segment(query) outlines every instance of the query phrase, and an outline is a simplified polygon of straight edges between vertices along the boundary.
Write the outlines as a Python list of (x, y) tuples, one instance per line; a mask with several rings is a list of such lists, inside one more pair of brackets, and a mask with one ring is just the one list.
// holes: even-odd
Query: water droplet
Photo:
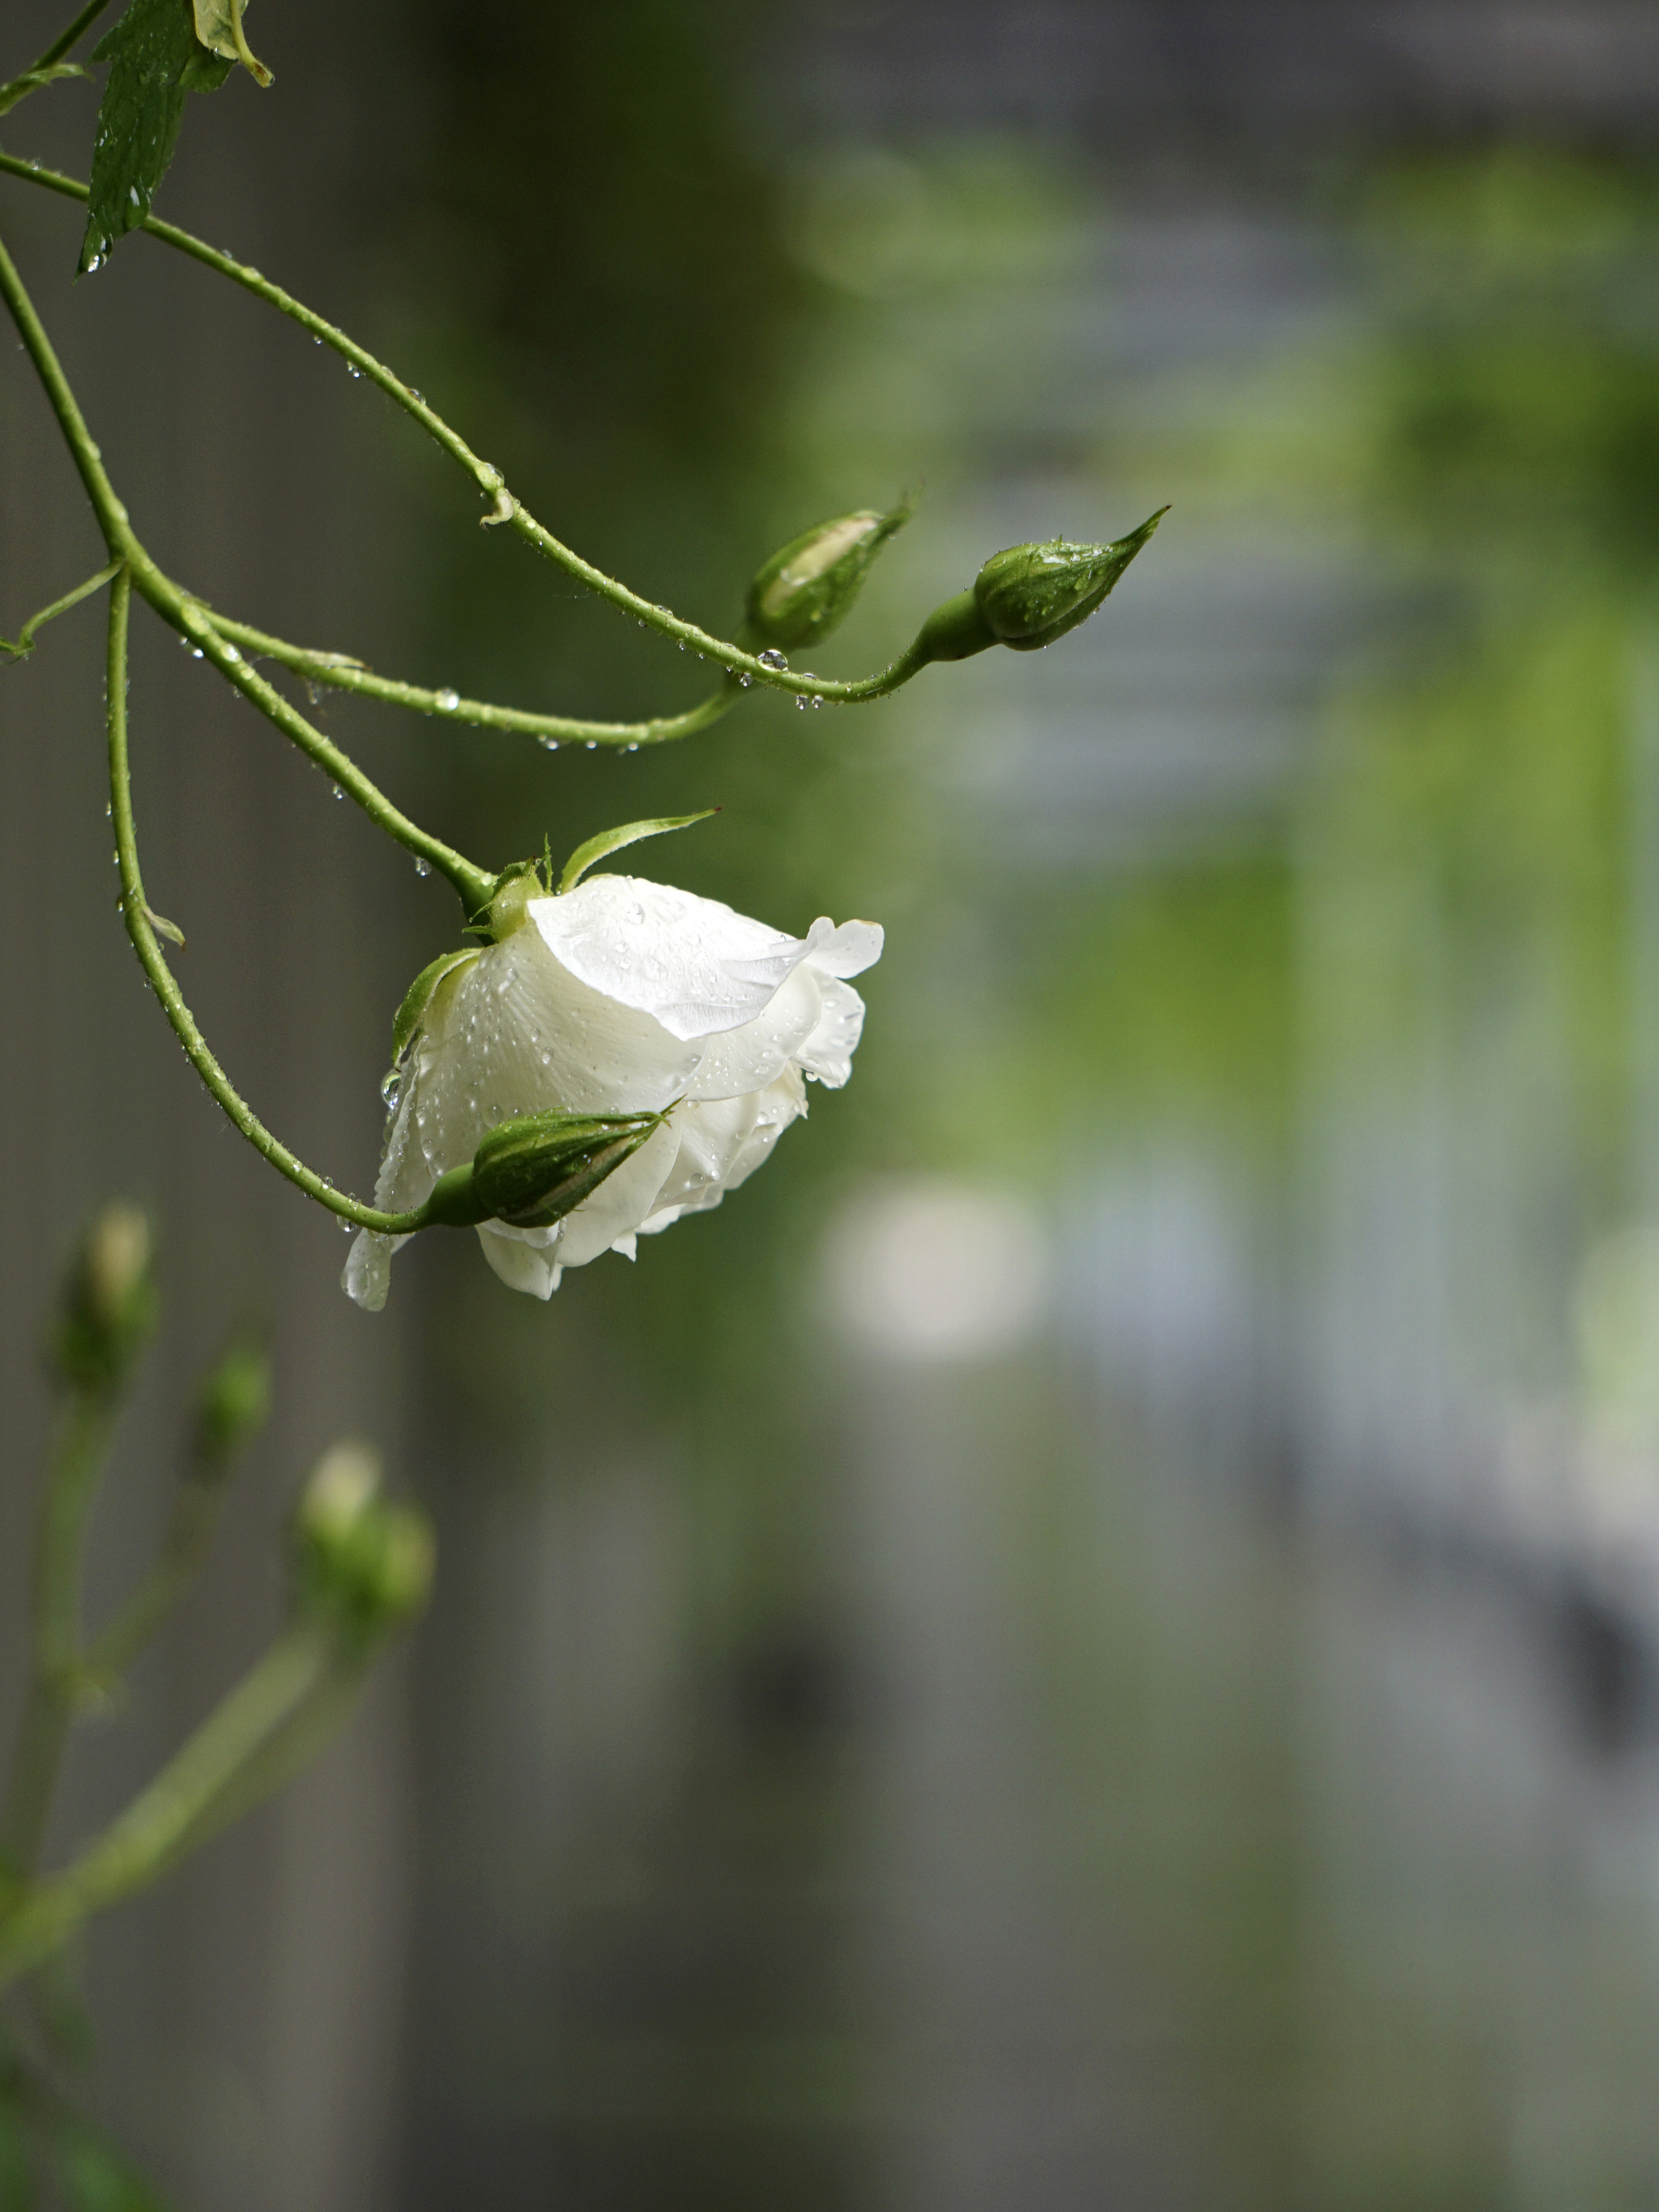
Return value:
[(415, 871), (419, 878), (427, 878), (430, 872), (429, 866), (424, 859), (417, 855), (414, 861)]
[(599, 740), (591, 738), (586, 741), (586, 749), (592, 750), (597, 749)]
[(757, 657), (761, 665), (775, 671), (786, 671), (789, 665), (784, 653), (775, 648), (769, 648), (760, 653)]
[(343, 789), (336, 783), (332, 787), (332, 795), (337, 801), (344, 799), (345, 795)]
[(348, 373), (352, 378), (356, 379), (361, 378), (362, 371), (355, 362), (347, 362)]
[(228, 641), (222, 641), (222, 649), (225, 658), (234, 663), (240, 662), (242, 657), (239, 650), (234, 644)]
[(805, 710), (809, 703), (806, 696), (803, 695), (796, 697), (795, 703), (797, 709), (802, 711)]
[(203, 649), (199, 647), (191, 649), (191, 657), (199, 660), (204, 657)]
[(452, 713), (457, 710), (460, 702), (459, 694), (452, 689), (445, 688), (435, 693), (436, 703), (440, 709), (447, 713)]
[(636, 752), (641, 749), (637, 740), (628, 744), (625, 749), (629, 753)]
[(747, 689), (751, 687), (753, 679), (751, 676), (746, 672), (741, 672), (738, 676), (738, 681), (741, 688)]

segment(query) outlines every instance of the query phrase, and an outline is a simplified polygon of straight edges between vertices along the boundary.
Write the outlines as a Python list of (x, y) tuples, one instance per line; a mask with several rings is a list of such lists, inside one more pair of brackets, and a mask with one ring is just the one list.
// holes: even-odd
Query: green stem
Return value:
[(33, 1590), (33, 1650), (29, 1694), (14, 1755), (5, 1808), (3, 1845), (11, 1872), (27, 1880), (38, 1863), (58, 1775), (82, 1680), (78, 1660), (81, 1555), (87, 1517), (106, 1458), (114, 1413), (113, 1399), (101, 1393), (76, 1395), (66, 1411), (52, 1455), (37, 1529)]
[(496, 878), (405, 817), (343, 750), (333, 744), (252, 666), (234, 643), (222, 635), (206, 609), (166, 578), (141, 551), (131, 565), (132, 583), (155, 611), (333, 781), (339, 791), (350, 797), (379, 828), (452, 883), (471, 920), (485, 911), (496, 887)]
[[(176, 227), (150, 216), (139, 227), (258, 296), (330, 347), (419, 423), (493, 504), (485, 523), (505, 524), (592, 591), (653, 629), (753, 682), (802, 696), (858, 704), (887, 695), (911, 678), (926, 662), (913, 646), (887, 668), (861, 679), (838, 681), (780, 669), (732, 641), (720, 639), (635, 593), (587, 562), (542, 526), (507, 489), (501, 471), (479, 457), (420, 395), (350, 337), (262, 275)], [(87, 199), (88, 187), (78, 180), (33, 163), (0, 154), (0, 170), (76, 199)]]
[(31, 68), (17, 78), (0, 87), (0, 115), (3, 115), (30, 93), (66, 75), (82, 76), (86, 73), (76, 67), (62, 67), (63, 58), (107, 6), (110, 0), (88, 0), (69, 26), (51, 45)]
[(34, 635), (41, 628), (92, 594), (113, 577), (121, 563), (118, 561), (112, 562), (30, 618), (21, 629), (15, 641), (0, 638), (0, 651), (20, 659), (27, 657), (33, 652)]
[(204, 1565), (216, 1530), (228, 1487), (222, 1474), (193, 1469), (179, 1485), (159, 1557), (143, 1582), (82, 1655), (80, 1673), (89, 1685), (109, 1686), (121, 1677), (177, 1607)]
[(34, 66), (37, 70), (51, 68), (59, 62), (73, 47), (110, 3), (110, 0), (88, 0), (73, 20), (38, 59)]
[(629, 723), (598, 722), (510, 708), (458, 696), (452, 690), (434, 690), (380, 677), (349, 656), (306, 649), (205, 609), (215, 631), (242, 648), (273, 659), (313, 683), (344, 690), (454, 721), (535, 736), (551, 747), (567, 740), (633, 747), (672, 741), (695, 733), (725, 716), (739, 696), (739, 681), (733, 676), (696, 707), (678, 715)]
[(0, 1926), (0, 1990), (38, 1966), (93, 1915), (149, 1884), (177, 1862), (206, 1829), (221, 1795), (231, 1790), (307, 1703), (344, 1664), (335, 1638), (316, 1623), (301, 1623), (285, 1632), (238, 1686), (231, 1692), (150, 1784), (69, 1868), (28, 1889)]
[(128, 933), (156, 997), (197, 1072), (234, 1125), (265, 1159), (313, 1198), (341, 1218), (385, 1234), (409, 1233), (425, 1224), (421, 1213), (392, 1213), (362, 1205), (311, 1170), (262, 1124), (235, 1090), (208, 1046), (170, 970), (151, 923), (138, 863), (128, 755), (126, 700), (131, 575), (125, 567), (113, 581), (111, 592), (106, 691), (111, 803), (122, 893), (121, 904)]
[(380, 828), (453, 883), (471, 916), (483, 911), (493, 893), (495, 878), (404, 816), (362, 770), (249, 666), (236, 647), (217, 635), (205, 611), (160, 570), (132, 530), (127, 510), (116, 494), (69, 382), (15, 265), (0, 243), (0, 289), (55, 413), (113, 560), (124, 562), (134, 585), (161, 618), (187, 640), (368, 814)]

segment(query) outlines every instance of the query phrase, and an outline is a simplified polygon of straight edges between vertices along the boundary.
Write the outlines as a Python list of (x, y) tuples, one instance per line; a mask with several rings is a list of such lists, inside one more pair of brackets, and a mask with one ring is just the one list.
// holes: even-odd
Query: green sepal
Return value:
[(492, 1217), (475, 1192), (472, 1164), (470, 1161), (441, 1176), (421, 1208), (422, 1227), (437, 1225), (462, 1227), (476, 1225)]
[(992, 647), (1000, 641), (995, 633), (990, 629), (979, 606), (972, 586), (940, 605), (927, 617), (910, 649), (910, 655), (919, 665), (933, 661), (961, 659)]
[(489, 1133), (476, 1151), (471, 1168), (473, 1198), (485, 1210), (480, 1218), (498, 1219), (518, 1227), (547, 1227), (574, 1209), (647, 1140), (665, 1117), (658, 1112), (622, 1115), (582, 1115), (554, 1112), (505, 1121)]
[(1038, 650), (1054, 642), (1093, 614), (1155, 531), (1167, 506), (1121, 539), (1107, 544), (1073, 544), (1061, 539), (1013, 547), (994, 556), (983, 565), (972, 594), (984, 623), (996, 641), (1015, 650)]
[(131, 6), (95, 48), (93, 58), (112, 64), (98, 113), (91, 172), (88, 222), (78, 266), (86, 274), (103, 264), (118, 238), (143, 223), (174, 152), (189, 91), (213, 91), (223, 83), (234, 64), (204, 47), (196, 36), (191, 0), (131, 0)]
[(721, 811), (716, 806), (679, 817), (644, 819), (601, 832), (578, 847), (567, 861), (556, 887), (560, 896), (574, 889), (584, 875), (598, 861), (615, 851), (643, 839), (688, 827)]
[(446, 977), (480, 957), (480, 948), (470, 946), (441, 955), (419, 973), (410, 987), (393, 1018), (393, 1066), (400, 1062), (417, 1032), (436, 989)]
[(862, 510), (832, 520), (806, 532), (774, 554), (754, 576), (746, 596), (746, 617), (753, 638), (770, 647), (796, 648), (828, 636), (852, 609), (872, 564), (885, 544), (908, 520), (914, 504), (908, 497), (886, 513)]

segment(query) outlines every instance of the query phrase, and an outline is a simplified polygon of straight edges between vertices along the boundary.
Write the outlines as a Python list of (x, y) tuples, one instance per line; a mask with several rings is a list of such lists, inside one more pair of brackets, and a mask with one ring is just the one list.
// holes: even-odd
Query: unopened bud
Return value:
[(450, 1171), (434, 1187), (423, 1209), (428, 1223), (466, 1226), (493, 1218), (520, 1227), (547, 1227), (574, 1209), (645, 1143), (665, 1117), (656, 1112), (624, 1115), (580, 1115), (553, 1112), (504, 1121), (483, 1139), (470, 1166)]
[(216, 1474), (223, 1472), (265, 1424), (270, 1413), (271, 1399), (270, 1364), (263, 1345), (251, 1336), (235, 1338), (203, 1382), (196, 1408), (196, 1455), (202, 1467)]
[(335, 1445), (319, 1462), (303, 1490), (295, 1521), (298, 1600), (303, 1610), (328, 1618), (361, 1647), (420, 1612), (430, 1590), (434, 1549), (426, 1518), (413, 1508), (384, 1503), (380, 1497), (380, 1467), (378, 1455), (365, 1444), (348, 1442)]
[(1019, 651), (1045, 647), (1087, 618), (1102, 603), (1153, 532), (1166, 509), (1161, 509), (1125, 538), (1105, 545), (1078, 544), (1060, 539), (1012, 548), (994, 556), (982, 568), (974, 586), (975, 601), (996, 641)]
[(867, 571), (884, 545), (908, 520), (913, 508), (908, 500), (884, 514), (865, 509), (822, 524), (781, 548), (759, 569), (749, 587), (746, 606), (749, 630), (755, 640), (769, 647), (797, 648), (826, 637), (848, 614), (861, 589)]
[(152, 1329), (155, 1316), (152, 1237), (148, 1218), (139, 1208), (121, 1200), (106, 1206), (85, 1232), (68, 1273), (59, 1320), (52, 1341), (51, 1361), (60, 1379), (74, 1389), (110, 1393), (121, 1386)]
[(1021, 545), (1000, 552), (985, 563), (973, 586), (937, 609), (924, 625), (911, 651), (918, 663), (964, 658), (998, 644), (1028, 652), (1049, 645), (1094, 613), (1151, 536), (1167, 508), (1162, 508), (1123, 538), (1104, 545), (1072, 544), (1062, 539)]

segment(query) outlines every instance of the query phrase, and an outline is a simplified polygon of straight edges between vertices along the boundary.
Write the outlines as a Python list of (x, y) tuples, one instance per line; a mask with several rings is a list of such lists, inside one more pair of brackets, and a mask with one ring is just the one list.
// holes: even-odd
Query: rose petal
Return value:
[(620, 1238), (634, 1231), (653, 1209), (659, 1191), (674, 1163), (679, 1140), (671, 1124), (656, 1128), (644, 1145), (600, 1184), (592, 1195), (564, 1218), (558, 1259), (566, 1267), (582, 1265), (602, 1254)]
[(494, 1272), (509, 1287), (546, 1301), (558, 1286), (563, 1267), (551, 1256), (556, 1246), (541, 1249), (497, 1224), (479, 1224), (477, 1233), (483, 1253)]
[(866, 1010), (861, 997), (848, 983), (825, 975), (821, 984), (822, 1003), (819, 1021), (793, 1056), (802, 1069), (830, 1088), (842, 1087), (850, 1076), (852, 1055), (860, 1039)]
[(622, 1005), (652, 1014), (675, 1036), (688, 1040), (733, 1029), (761, 1014), (781, 984), (809, 954), (830, 975), (854, 974), (880, 956), (881, 933), (866, 923), (836, 926), (821, 919), (805, 939), (791, 939), (713, 901), (671, 887), (624, 876), (592, 876), (567, 895), (530, 902), (526, 911), (548, 948), (571, 975)]
[(752, 1095), (704, 1103), (690, 1103), (674, 1111), (670, 1125), (679, 1139), (678, 1153), (657, 1195), (652, 1210), (696, 1205), (711, 1190), (719, 1190), (755, 1127), (757, 1099)]
[(739, 1027), (714, 1036), (708, 1042), (685, 1095), (691, 1100), (721, 1100), (757, 1092), (777, 1079), (821, 1022), (823, 991), (848, 988), (803, 964), (787, 977), (761, 1014)]

